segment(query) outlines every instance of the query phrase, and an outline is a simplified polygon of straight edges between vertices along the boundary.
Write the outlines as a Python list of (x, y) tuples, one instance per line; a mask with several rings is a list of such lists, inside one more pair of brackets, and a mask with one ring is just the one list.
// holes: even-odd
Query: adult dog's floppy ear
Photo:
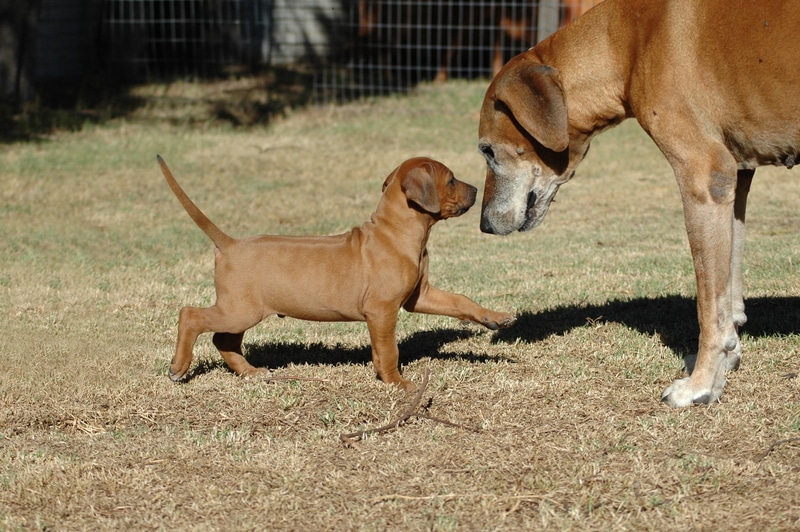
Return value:
[(495, 98), (506, 105), (519, 125), (545, 147), (556, 152), (564, 151), (569, 145), (567, 111), (567, 105), (561, 85), (558, 79), (558, 70), (540, 63), (528, 64), (521, 63), (515, 68), (506, 69), (497, 80), (495, 87)]
[(441, 209), (440, 206), (439, 196), (431, 170), (429, 165), (423, 164), (412, 168), (402, 177), (401, 184), (401, 188), (408, 199), (416, 204), (428, 213), (435, 214), (439, 213)]

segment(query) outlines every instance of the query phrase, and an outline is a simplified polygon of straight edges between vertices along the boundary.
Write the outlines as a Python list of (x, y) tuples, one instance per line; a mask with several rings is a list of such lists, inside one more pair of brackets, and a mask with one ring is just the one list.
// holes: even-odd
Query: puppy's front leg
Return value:
[(373, 365), (379, 377), (383, 382), (396, 384), (407, 391), (413, 391), (417, 388), (412, 382), (403, 378), (399, 371), (399, 352), (396, 339), (396, 333), (397, 313), (399, 309), (393, 307), (392, 309), (379, 309), (365, 312), (371, 341)]
[(509, 327), (515, 322), (515, 318), (510, 314), (492, 311), (479, 305), (466, 296), (446, 292), (425, 283), (420, 285), (404, 305), (405, 310), (412, 312), (442, 315), (475, 322), (493, 330)]

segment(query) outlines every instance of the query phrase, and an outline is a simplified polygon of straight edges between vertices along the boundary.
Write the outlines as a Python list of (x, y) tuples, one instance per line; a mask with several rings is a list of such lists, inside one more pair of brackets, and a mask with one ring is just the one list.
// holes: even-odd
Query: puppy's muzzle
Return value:
[(457, 217), (462, 215), (468, 211), (475, 203), (477, 195), (477, 188), (464, 182), (464, 189), (461, 200), (458, 204), (452, 216)]

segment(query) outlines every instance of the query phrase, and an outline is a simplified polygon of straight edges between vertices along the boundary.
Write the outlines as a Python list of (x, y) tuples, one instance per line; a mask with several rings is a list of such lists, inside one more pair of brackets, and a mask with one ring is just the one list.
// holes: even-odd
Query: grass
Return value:
[[(125, 116), (31, 142), (0, 145), (0, 307), (5, 318), (0, 327), (0, 528), (12, 530), (155, 529), (521, 530), (526, 529), (787, 529), (800, 527), (800, 325), (800, 210), (800, 180), (784, 169), (759, 169), (750, 197), (746, 283), (750, 319), (743, 333), (743, 369), (732, 374), (721, 404), (673, 410), (658, 403), (659, 393), (681, 373), (680, 357), (697, 348), (694, 280), (677, 190), (666, 162), (633, 122), (598, 137), (573, 182), (563, 187), (543, 226), (530, 233), (493, 238), (477, 231), (479, 208), (435, 227), (429, 246), (433, 284), (519, 316), (517, 327), (497, 333), (461, 325), (450, 318), (401, 314), (398, 337), (404, 374), (419, 383), (427, 367), (432, 377), (422, 402), (425, 412), (479, 432), (414, 417), (404, 426), (346, 446), (338, 435), (385, 424), (401, 413), (411, 399), (374, 379), (365, 325), (269, 319), (246, 335), (247, 356), (280, 376), (320, 380), (243, 381), (228, 371), (206, 336), (197, 343), (190, 382), (175, 386), (165, 375), (175, 342), (177, 311), (182, 306), (212, 303), (212, 246), (183, 212), (158, 171), (154, 154), (161, 153), (185, 188), (211, 218), (233, 235), (339, 233), (366, 220), (377, 202), (384, 177), (405, 158), (427, 154), (449, 165), (461, 179), (481, 186), (483, 165), (475, 146), (482, 83), (452, 83), (422, 88), (413, 96), (288, 112), (266, 126), (235, 128), (201, 105), (202, 86), (137, 88), (140, 106)], [(191, 97), (186, 106), (176, 105), (182, 90)]]

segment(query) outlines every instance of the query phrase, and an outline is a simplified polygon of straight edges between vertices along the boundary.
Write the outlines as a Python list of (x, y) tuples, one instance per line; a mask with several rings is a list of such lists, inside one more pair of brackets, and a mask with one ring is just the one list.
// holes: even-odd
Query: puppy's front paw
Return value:
[(268, 369), (263, 367), (253, 367), (245, 370), (240, 373), (239, 376), (245, 379), (256, 378), (268, 379), (272, 376), (272, 372)]
[(411, 394), (416, 392), (418, 388), (413, 382), (408, 380), (402, 379), (400, 382), (396, 382), (395, 385), (402, 389), (407, 394)]
[(506, 328), (512, 326), (516, 322), (516, 318), (510, 314), (506, 313), (492, 313), (491, 315), (483, 318), (481, 322), (483, 325), (491, 330), (497, 330), (502, 328)]

